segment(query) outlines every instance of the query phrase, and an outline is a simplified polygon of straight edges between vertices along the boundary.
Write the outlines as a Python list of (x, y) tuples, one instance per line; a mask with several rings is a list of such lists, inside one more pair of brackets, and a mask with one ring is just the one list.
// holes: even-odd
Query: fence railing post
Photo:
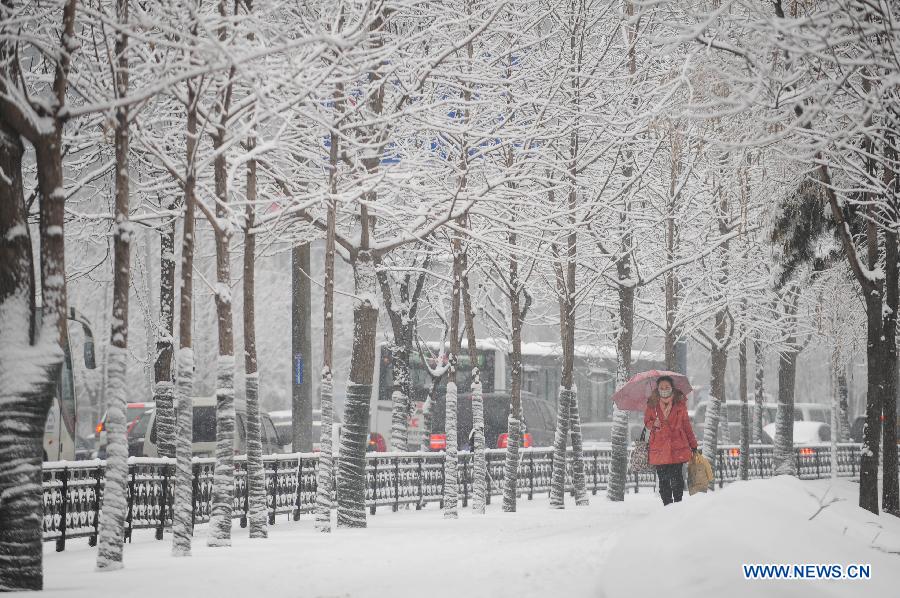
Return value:
[[(570, 493), (570, 496), (574, 498), (575, 496), (575, 491), (574, 468), (574, 458), (571, 463), (571, 468), (568, 456), (568, 451), (566, 454), (566, 465), (565, 469), (567, 473), (567, 479), (571, 478), (572, 485)], [(572, 456), (574, 457), (574, 452)]]
[(534, 458), (533, 453), (529, 453), (529, 485), (528, 500), (533, 500), (534, 486)]
[(192, 465), (193, 474), (192, 487), (192, 536), (193, 534), (193, 529), (196, 524), (196, 519), (198, 508), (198, 503), (200, 491), (200, 483), (199, 479), (200, 471), (200, 463), (196, 463)]
[(128, 467), (130, 475), (127, 496), (127, 507), (125, 525), (125, 539), (131, 544), (132, 538), (133, 518), (135, 495), (135, 487), (136, 465), (130, 463)]
[(593, 482), (592, 495), (596, 495), (597, 491), (598, 481), (598, 453), (594, 451), (593, 456), (593, 475), (592, 473)]
[(399, 477), (400, 479), (399, 464), (400, 460), (399, 457), (395, 457), (394, 470), (394, 499), (393, 512), (397, 512), (399, 507)]
[(462, 472), (463, 494), (462, 505), (465, 509), (468, 504), (468, 469), (469, 459), (462, 459), (463, 465)]
[[(67, 521), (68, 485), (69, 471), (68, 467), (64, 467), (62, 473), (61, 503), (60, 506), (60, 522), (59, 527), (60, 535), (57, 539), (56, 546), (56, 551), (61, 552), (65, 550), (67, 527)], [(99, 514), (97, 518), (99, 521)]]
[[(720, 489), (724, 486), (725, 467), (724, 450), (722, 449), (717, 449), (717, 458), (718, 464), (717, 471), (719, 475), (717, 475)], [(715, 487), (715, 481), (713, 484), (713, 490)]]
[(424, 483), (423, 464), (425, 457), (420, 455), (416, 457), (418, 465), (418, 501), (416, 505), (416, 510), (421, 510), (423, 506), (423, 487)]
[[(298, 462), (297, 479), (296, 490), (295, 507), (293, 515), (294, 522), (300, 520), (301, 510), (302, 489), (303, 477), (302, 479), (303, 471), (303, 457), (298, 455)], [(314, 468), (314, 473), (318, 469)], [(317, 475), (313, 476), (317, 478)]]
[(443, 453), (441, 472), (441, 486), (439, 506), (440, 509), (443, 509), (444, 505), (444, 500), (446, 477), (446, 452)]
[(269, 514), (268, 521), (269, 525), (275, 525), (275, 517), (277, 510), (278, 482), (278, 462), (276, 458), (273, 462), (272, 473), (272, 489), (271, 493), (272, 509)]
[(89, 538), (89, 546), (93, 547), (97, 544), (99, 532), (99, 526), (101, 499), (102, 483), (104, 478), (101, 467), (98, 463), (94, 472), (95, 478), (94, 513), (93, 532)]
[(485, 499), (486, 505), (491, 505), (492, 487), (492, 477), (490, 474), (490, 463), (487, 454), (485, 456), (485, 464), (486, 486), (486, 494)]
[[(370, 507), (370, 515), (376, 515), (378, 496), (378, 458), (374, 459), (373, 473), (372, 490), (373, 498), (372, 503)], [(365, 468), (368, 470), (368, 467)]]
[(246, 528), (248, 523), (249, 503), (250, 476), (249, 469), (249, 457), (248, 460), (244, 462), (244, 490), (242, 504), (242, 511), (239, 523), (241, 528)]
[(163, 536), (166, 519), (166, 510), (168, 501), (169, 483), (168, 464), (164, 464), (162, 468), (163, 476), (161, 490), (159, 517), (159, 523), (156, 530), (155, 536), (157, 540), (162, 540)]

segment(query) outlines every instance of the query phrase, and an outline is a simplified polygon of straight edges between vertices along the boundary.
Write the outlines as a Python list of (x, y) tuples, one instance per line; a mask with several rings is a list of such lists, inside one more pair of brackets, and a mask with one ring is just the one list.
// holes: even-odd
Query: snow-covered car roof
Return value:
[[(793, 424), (793, 441), (795, 445), (804, 444), (816, 444), (824, 441), (824, 437), (829, 436), (829, 434), (822, 434), (824, 427), (826, 432), (830, 432), (830, 427), (826, 424), (821, 422), (805, 421), (795, 421)], [(767, 434), (774, 440), (775, 434), (776, 423), (773, 422), (763, 427), (763, 431)]]

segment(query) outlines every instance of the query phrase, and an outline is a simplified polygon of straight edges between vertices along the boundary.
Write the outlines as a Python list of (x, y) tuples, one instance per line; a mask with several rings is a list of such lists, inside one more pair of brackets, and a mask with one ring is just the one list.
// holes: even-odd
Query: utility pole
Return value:
[(312, 434), (312, 400), (310, 367), (312, 362), (311, 347), (311, 318), (310, 243), (306, 242), (292, 247), (292, 308), (291, 313), (292, 341), (292, 447), (294, 452), (311, 452), (313, 443)]

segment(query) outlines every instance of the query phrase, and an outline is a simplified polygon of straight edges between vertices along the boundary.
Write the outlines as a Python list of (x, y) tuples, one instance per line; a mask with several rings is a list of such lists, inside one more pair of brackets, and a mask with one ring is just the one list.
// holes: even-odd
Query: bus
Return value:
[[(580, 416), (583, 422), (607, 422), (612, 420), (612, 395), (615, 390), (616, 350), (612, 347), (597, 345), (576, 345), (574, 371)], [(523, 391), (549, 403), (555, 413), (561, 374), (561, 346), (556, 342), (529, 342), (522, 345), (523, 373), (522, 377)], [(370, 410), (370, 432), (381, 435), (386, 440), (390, 438), (392, 415), (392, 358), (389, 343), (383, 342), (377, 346), (377, 356)], [(504, 339), (488, 338), (477, 340), (476, 357), (484, 394), (509, 390), (511, 374), (509, 355), (509, 342)], [(411, 400), (415, 408), (409, 420), (409, 446), (412, 451), (418, 448), (423, 430), (422, 409), (431, 390), (432, 382), (428, 370), (415, 351), (410, 360)], [(457, 359), (457, 381), (461, 394), (470, 389), (472, 368), (465, 339)], [(647, 351), (633, 351), (633, 371), (662, 368), (665, 363), (661, 355)], [(436, 388), (439, 404), (446, 391), (445, 377)], [(428, 342), (427, 347), (433, 356), (439, 354), (440, 342)], [(430, 367), (438, 366), (432, 359)]]
[[(76, 448), (77, 428), (77, 398), (74, 383), (72, 355), (67, 337), (64, 344), (64, 357), (60, 376), (57, 381), (54, 396), (45, 425), (43, 441), (43, 460), (48, 461), (74, 460), (89, 457), (89, 450), (81, 454)], [(67, 320), (80, 324), (84, 333), (83, 358), (86, 369), (96, 368), (93, 333), (90, 322), (79, 312), (70, 306)], [(41, 309), (37, 309), (40, 318)]]

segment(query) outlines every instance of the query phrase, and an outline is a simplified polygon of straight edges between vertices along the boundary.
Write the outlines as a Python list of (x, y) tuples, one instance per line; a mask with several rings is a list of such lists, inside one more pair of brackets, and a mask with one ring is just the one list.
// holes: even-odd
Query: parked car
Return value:
[(794, 421), (804, 421), (825, 423), (830, 425), (832, 411), (830, 405), (816, 403), (802, 402), (795, 402), (794, 407)]
[[(155, 403), (138, 402), (126, 404), (126, 436), (128, 443), (128, 456), (143, 456), (143, 442), (147, 432), (150, 414), (155, 410)], [(95, 445), (94, 458), (107, 459), (107, 431), (106, 426), (107, 416), (105, 412), (103, 417), (95, 429)]]
[[(291, 450), (293, 442), (292, 415), (292, 410), (279, 410), (268, 413), (275, 427), (280, 443), (285, 450)], [(312, 409), (312, 444), (315, 451), (320, 441), (321, 433), (321, 411), (317, 409)], [(336, 410), (333, 414), (333, 423), (338, 426), (342, 423), (340, 415)]]
[[(720, 412), (720, 416), (727, 417), (729, 438), (719, 440), (723, 442), (736, 444), (740, 442), (740, 417), (741, 401), (726, 401), (724, 405), (724, 413)], [(709, 401), (700, 401), (694, 410), (693, 427), (698, 442), (702, 442), (704, 434), (706, 413)], [(775, 421), (777, 407), (776, 403), (763, 403), (762, 422), (764, 426)], [(749, 412), (751, 424), (754, 420), (756, 409), (755, 402), (749, 401)], [(802, 419), (803, 412), (795, 408), (794, 420)]]
[[(587, 422), (581, 424), (582, 439), (584, 448), (608, 448), (611, 444), (611, 437), (613, 422)], [(628, 426), (629, 432), (628, 437), (631, 442), (640, 438), (641, 433), (644, 427), (642, 422), (630, 421)]]
[[(812, 445), (825, 443), (831, 441), (831, 429), (829, 425), (821, 422), (807, 421), (795, 421), (793, 424), (793, 442), (794, 446)], [(776, 433), (776, 424), (772, 423), (763, 427), (763, 441), (767, 444), (773, 444)]]
[[(523, 439), (522, 446), (548, 446), (552, 445), (555, 428), (555, 404), (524, 391), (521, 396), (524, 422)], [(508, 442), (507, 431), (511, 397), (508, 391), (484, 393), (485, 447), (490, 448), (505, 448)], [(472, 393), (458, 395), (457, 426), (458, 447), (462, 450), (470, 450), (469, 439), (472, 428)], [(431, 448), (440, 451), (446, 447), (445, 412), (443, 405), (443, 397), (433, 406), (432, 421)]]
[[(202, 457), (214, 457), (216, 448), (216, 396), (210, 397), (194, 397), (193, 402), (193, 443), (192, 448), (193, 456)], [(272, 421), (267, 412), (260, 412), (262, 451), (264, 455), (282, 453), (283, 449)], [(235, 423), (234, 446), (235, 454), (246, 454), (246, 404), (242, 401), (235, 400)], [(159, 456), (158, 445), (156, 411), (154, 410), (148, 423), (150, 433), (146, 435), (143, 447), (143, 456), (154, 457)]]

